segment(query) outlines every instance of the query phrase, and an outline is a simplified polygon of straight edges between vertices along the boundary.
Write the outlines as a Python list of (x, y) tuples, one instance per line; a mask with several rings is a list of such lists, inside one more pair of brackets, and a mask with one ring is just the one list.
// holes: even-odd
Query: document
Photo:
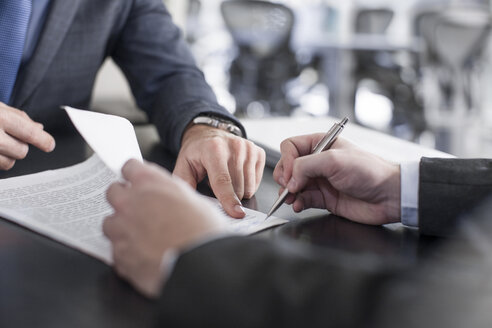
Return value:
[[(7, 179), (0, 180), (0, 216), (94, 257), (108, 264), (113, 264), (111, 246), (102, 231), (102, 221), (113, 212), (105, 197), (105, 192), (110, 184), (121, 179), (120, 174), (121, 168), (128, 158), (142, 159), (137, 143), (123, 151), (123, 155), (109, 157), (108, 153), (117, 149), (125, 149), (123, 145), (114, 145), (123, 140), (131, 145), (136, 139), (133, 127), (121, 122), (121, 118), (113, 116), (68, 108), (69, 115), (83, 137), (91, 140), (89, 143), (95, 152), (87, 161), (70, 167)], [(287, 222), (279, 218), (271, 218), (265, 222), (265, 214), (252, 210), (246, 209), (246, 218), (238, 220), (228, 216), (222, 211), (232, 234), (249, 234)], [(99, 138), (112, 138), (112, 148), (107, 140), (99, 140)], [(105, 122), (104, 129), (95, 129), (101, 122)], [(216, 199), (210, 199), (216, 206), (221, 207)]]
[[(267, 153), (267, 165), (274, 167), (280, 158), (280, 145), (283, 140), (293, 136), (317, 133), (326, 133), (331, 126), (340, 120), (332, 117), (301, 117), (293, 119), (289, 117), (281, 117), (277, 118), (247, 119), (240, 120), (248, 132), (248, 137), (264, 148)], [(376, 131), (361, 126), (349, 121), (344, 130), (342, 137), (348, 140), (363, 149), (379, 156), (393, 162), (400, 163), (410, 161), (418, 161), (422, 156), (431, 157), (454, 157), (452, 155), (419, 145)]]
[(246, 215), (243, 219), (237, 219), (229, 216), (223, 209), (217, 199), (204, 196), (216, 205), (224, 216), (227, 222), (227, 224), (231, 233), (246, 235), (252, 234), (260, 231), (289, 222), (287, 220), (272, 216), (265, 221), (266, 215), (265, 213), (260, 212), (246, 208), (244, 208)]
[(112, 115), (75, 109), (68, 106), (63, 106), (76, 128), (92, 149), (100, 158), (113, 172), (119, 176), (121, 175), (121, 169), (126, 162), (130, 159), (136, 159), (143, 161), (137, 139), (132, 125), (127, 119)]
[(70, 167), (2, 180), (0, 184), (0, 216), (17, 223), (97, 258), (109, 264), (111, 263), (111, 250), (109, 242), (102, 233), (102, 224), (104, 217), (111, 214), (112, 210), (105, 198), (105, 191), (110, 184), (117, 180), (117, 175), (113, 172), (94, 154), (90, 159), (82, 163)]

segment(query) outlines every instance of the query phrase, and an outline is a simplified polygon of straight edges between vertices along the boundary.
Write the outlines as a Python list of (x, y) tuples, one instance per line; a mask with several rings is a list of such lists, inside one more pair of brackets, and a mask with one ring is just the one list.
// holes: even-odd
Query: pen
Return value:
[[(317, 144), (313, 149), (312, 154), (318, 154), (325, 150), (329, 149), (335, 141), (338, 136), (342, 131), (348, 121), (348, 117), (344, 117), (339, 123), (335, 123), (321, 140)], [(287, 187), (278, 198), (275, 202), (270, 210), (267, 215), (266, 220), (283, 204), (286, 198), (289, 193)]]

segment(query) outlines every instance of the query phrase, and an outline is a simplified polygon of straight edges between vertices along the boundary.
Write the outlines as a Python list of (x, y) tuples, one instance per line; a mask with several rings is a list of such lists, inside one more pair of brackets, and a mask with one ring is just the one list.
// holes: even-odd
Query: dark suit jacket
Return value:
[(173, 23), (161, 0), (52, 0), (48, 16), (33, 57), (21, 70), (15, 86), (11, 103), (14, 107), (24, 110), (35, 120), (43, 123), (49, 131), (72, 129), (59, 105), (68, 105), (81, 108), (88, 108), (96, 75), (106, 57), (112, 57), (122, 70), (128, 80), (139, 107), (146, 111), (150, 119), (158, 128), (163, 144), (174, 153), (178, 152), (183, 131), (192, 118), (201, 113), (209, 113), (234, 119), (229, 113), (217, 104), (214, 94), (206, 83), (202, 74), (195, 66), (192, 58), (176, 27)]
[(437, 235), (445, 235), (454, 229), (460, 217), (466, 212), (475, 207), (485, 199), (492, 191), (492, 161), (488, 159), (453, 159), (423, 158), (420, 163), (419, 200), (419, 228), (422, 234)]
[[(489, 327), (492, 319), (488, 305), (492, 299), (490, 280), (492, 276), (492, 241), (492, 221), (488, 219), (492, 205), (492, 201), (488, 208), (471, 216), (462, 230), (461, 237), (443, 248), (434, 258), (414, 266), (370, 257), (309, 248), (290, 242), (276, 242), (251, 238), (234, 237), (215, 241), (181, 255), (170, 279), (163, 290), (159, 308), (160, 326), (187, 327), (463, 327)], [(487, 181), (492, 182), (492, 160), (423, 159), (421, 163), (420, 190), (420, 222), (425, 233), (449, 231), (446, 225), (453, 224), (458, 216), (492, 190)]]

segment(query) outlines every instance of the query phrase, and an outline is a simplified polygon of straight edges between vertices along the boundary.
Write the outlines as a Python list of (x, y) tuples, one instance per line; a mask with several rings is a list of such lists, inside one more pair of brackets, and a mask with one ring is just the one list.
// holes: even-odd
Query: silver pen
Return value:
[[(313, 149), (311, 154), (318, 154), (325, 150), (329, 149), (335, 141), (336, 139), (342, 131), (349, 119), (345, 116), (339, 123), (335, 123), (321, 140), (317, 144)], [(270, 210), (267, 215), (266, 220), (283, 204), (288, 194), (289, 194), (288, 189), (285, 189), (275, 202)]]

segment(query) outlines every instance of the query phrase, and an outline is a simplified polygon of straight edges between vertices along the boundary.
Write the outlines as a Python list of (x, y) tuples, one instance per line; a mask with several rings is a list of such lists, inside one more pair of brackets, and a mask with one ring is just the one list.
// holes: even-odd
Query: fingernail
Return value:
[(284, 187), (285, 187), (286, 183), (285, 184), (285, 179), (282, 177), (280, 177), (279, 180), (280, 185)]
[(242, 206), (238, 205), (236, 205), (235, 204), (234, 209), (237, 213), (245, 214), (244, 215), (246, 214)]
[(296, 189), (297, 185), (297, 183), (295, 179), (293, 177), (289, 182), (287, 186), (287, 189), (291, 190)]

